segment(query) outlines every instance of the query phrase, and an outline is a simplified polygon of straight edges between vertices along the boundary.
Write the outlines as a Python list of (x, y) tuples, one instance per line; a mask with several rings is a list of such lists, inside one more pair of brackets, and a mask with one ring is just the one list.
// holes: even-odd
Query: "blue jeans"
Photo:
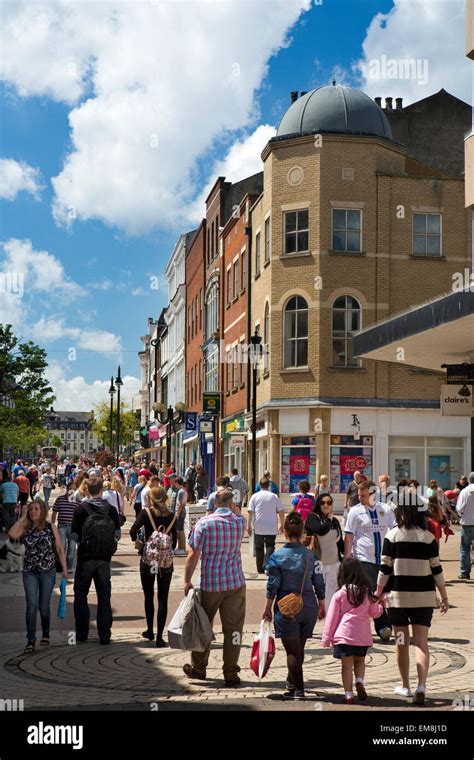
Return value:
[(68, 572), (72, 572), (73, 570), (76, 542), (71, 537), (71, 530), (72, 524), (68, 523), (58, 523), (58, 530), (61, 540), (62, 545), (66, 555), (67, 566)]
[(474, 525), (469, 525), (465, 526), (461, 526), (460, 560), (460, 566), (461, 574), (469, 575), (471, 570), (471, 546), (474, 539)]
[(51, 492), (51, 490), (53, 489), (44, 487), (43, 489), (44, 499), (46, 506), (49, 506), (49, 499)]
[(50, 620), (50, 603), (52, 594), (56, 580), (56, 569), (45, 571), (23, 571), (23, 582), (25, 591), (26, 603), (26, 616), (27, 636), (28, 642), (36, 642), (36, 629), (37, 613), (39, 608), (43, 636), (49, 636)]

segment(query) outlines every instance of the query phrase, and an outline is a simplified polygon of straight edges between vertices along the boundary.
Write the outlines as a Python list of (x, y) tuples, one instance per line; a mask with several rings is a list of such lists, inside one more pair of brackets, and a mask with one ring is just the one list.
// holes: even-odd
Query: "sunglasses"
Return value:
[(328, 500), (325, 500), (321, 501), (321, 504), (324, 505), (328, 505), (332, 506), (332, 501)]

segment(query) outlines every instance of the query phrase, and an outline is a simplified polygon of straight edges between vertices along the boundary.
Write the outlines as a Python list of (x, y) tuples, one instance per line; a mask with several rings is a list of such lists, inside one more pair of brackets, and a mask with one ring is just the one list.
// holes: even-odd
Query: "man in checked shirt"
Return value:
[[(238, 674), (240, 670), (238, 663), (240, 653), (246, 606), (246, 589), (241, 556), (241, 545), (246, 525), (245, 518), (240, 515), (240, 510), (233, 502), (233, 492), (225, 490), (215, 494), (215, 512), (200, 519), (196, 524), (188, 540), (189, 550), (185, 568), (184, 589), (185, 596), (192, 586), (191, 579), (200, 558), (201, 560), (200, 575), (201, 603), (212, 625), (216, 614), (219, 610), (224, 637), (223, 658), (223, 671), (226, 687), (238, 687), (241, 682)], [(191, 652), (191, 664), (186, 664), (183, 669), (188, 678), (205, 680), (210, 651), (210, 643), (205, 652)]]

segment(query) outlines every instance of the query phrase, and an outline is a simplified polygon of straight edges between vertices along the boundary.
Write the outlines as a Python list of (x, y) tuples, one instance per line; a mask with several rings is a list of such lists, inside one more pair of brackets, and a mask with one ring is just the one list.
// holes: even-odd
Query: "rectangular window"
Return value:
[(316, 483), (316, 438), (311, 436), (281, 436), (281, 493), (297, 493), (299, 489), (299, 483), (303, 480), (307, 480), (311, 484)]
[(441, 214), (431, 213), (423, 214), (415, 213), (413, 216), (413, 255), (420, 256), (441, 256)]
[(258, 276), (261, 270), (261, 236), (258, 232), (255, 239), (255, 275)]
[(219, 253), (219, 216), (217, 216), (215, 224), (215, 256), (217, 257)]
[(211, 227), (211, 252), (210, 256), (211, 262), (214, 258), (214, 232), (215, 226), (214, 222), (212, 222)]
[(361, 218), (362, 214), (361, 210), (345, 209), (332, 209), (332, 223), (333, 227), (332, 242), (332, 250), (344, 252), (359, 252), (362, 250), (361, 243)]
[(270, 219), (268, 218), (265, 222), (265, 263), (269, 262), (270, 260)]
[(230, 391), (230, 387), (231, 367), (231, 352), (229, 351), (227, 352), (226, 353), (226, 370), (225, 389), (228, 393)]
[(194, 371), (195, 394), (194, 392), (195, 402), (199, 401), (198, 400), (198, 364), (196, 364), (194, 369)]
[(190, 342), (191, 338), (191, 307), (188, 307), (188, 342)]
[(285, 212), (284, 216), (285, 238), (285, 254), (290, 254), (294, 253), (307, 252), (309, 248), (309, 214), (307, 209), (296, 211)]
[(349, 484), (353, 479), (353, 473), (357, 469), (370, 481), (373, 475), (373, 437), (361, 434), (358, 441), (351, 435), (334, 435), (330, 437), (331, 467), (331, 480), (330, 484), (331, 490), (336, 493), (345, 493)]
[(236, 346), (233, 350), (233, 390), (237, 390), (238, 386), (239, 376), (239, 371), (238, 350)]
[(245, 370), (246, 364), (243, 360), (244, 352), (244, 342), (241, 342), (241, 355), (242, 359), (240, 363), (240, 381), (241, 385), (243, 385), (245, 381)]
[(200, 289), (199, 300), (199, 328), (201, 331), (202, 327), (202, 315), (203, 305), (202, 292), (202, 288)]
[(191, 388), (191, 406), (194, 402), (194, 400), (193, 395), (194, 397), (193, 390), (193, 378), (194, 368), (191, 368), (190, 382)]
[(238, 260), (234, 262), (233, 267), (233, 295), (234, 299), (238, 297), (239, 287), (239, 265)]
[(199, 364), (199, 399), (201, 399), (202, 393), (201, 383), (202, 373), (202, 363), (200, 359)]
[(226, 274), (226, 284), (227, 302), (226, 300), (227, 305), (230, 305), (232, 299), (231, 284), (231, 268), (228, 268)]
[(193, 339), (194, 335), (194, 314), (195, 304), (193, 299), (191, 310), (191, 336)]
[(207, 267), (209, 267), (210, 263), (210, 228), (208, 228), (207, 231), (207, 248), (206, 255)]
[(246, 285), (246, 254), (244, 251), (241, 255), (241, 292), (245, 291)]

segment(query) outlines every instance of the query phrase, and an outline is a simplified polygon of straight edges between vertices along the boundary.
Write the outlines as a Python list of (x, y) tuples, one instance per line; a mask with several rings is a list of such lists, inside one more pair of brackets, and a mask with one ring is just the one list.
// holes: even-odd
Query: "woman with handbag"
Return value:
[(63, 576), (66, 580), (68, 576), (66, 560), (57, 526), (47, 522), (48, 510), (43, 500), (37, 498), (22, 509), (22, 515), (9, 531), (9, 537), (13, 540), (20, 540), (25, 548), (23, 571), (23, 579), (26, 601), (27, 644), (23, 654), (31, 654), (35, 652), (37, 612), (39, 608), (42, 628), (41, 645), (49, 645), (50, 611), (50, 602), (56, 580), (57, 564), (61, 564)]
[(170, 512), (168, 508), (168, 501), (165, 489), (161, 487), (151, 488), (149, 495), (149, 507), (141, 510), (130, 531), (130, 535), (141, 555), (140, 568), (140, 575), (144, 597), (145, 612), (147, 623), (147, 629), (141, 635), (148, 640), (154, 640), (153, 626), (154, 616), (154, 585), (156, 576), (158, 601), (156, 646), (160, 648), (168, 646), (162, 637), (167, 617), (169, 591), (173, 573), (173, 567), (157, 569), (146, 564), (144, 554), (146, 544), (154, 532), (161, 530), (169, 534), (171, 538), (173, 551), (177, 543), (176, 515)]
[(339, 568), (344, 554), (344, 541), (340, 524), (333, 512), (333, 497), (327, 492), (318, 497), (312, 513), (308, 517), (305, 524), (305, 533), (313, 537), (313, 550), (322, 564), (321, 571), (323, 575), (325, 584), (325, 597), (326, 609), (328, 609), (333, 595), (339, 588), (337, 580)]
[(282, 548), (274, 552), (267, 561), (266, 571), (268, 575), (267, 590), (267, 602), (262, 618), (271, 622), (273, 599), (277, 600), (275, 616), (275, 637), (281, 639), (287, 655), (288, 674), (284, 699), (299, 700), (305, 699), (303, 673), (304, 650), (307, 639), (311, 637), (317, 620), (325, 617), (325, 595), (323, 578), (318, 569), (313, 552), (306, 548), (303, 543), (304, 533), (304, 523), (298, 512), (292, 512), (285, 518), (284, 531), (287, 542)]

